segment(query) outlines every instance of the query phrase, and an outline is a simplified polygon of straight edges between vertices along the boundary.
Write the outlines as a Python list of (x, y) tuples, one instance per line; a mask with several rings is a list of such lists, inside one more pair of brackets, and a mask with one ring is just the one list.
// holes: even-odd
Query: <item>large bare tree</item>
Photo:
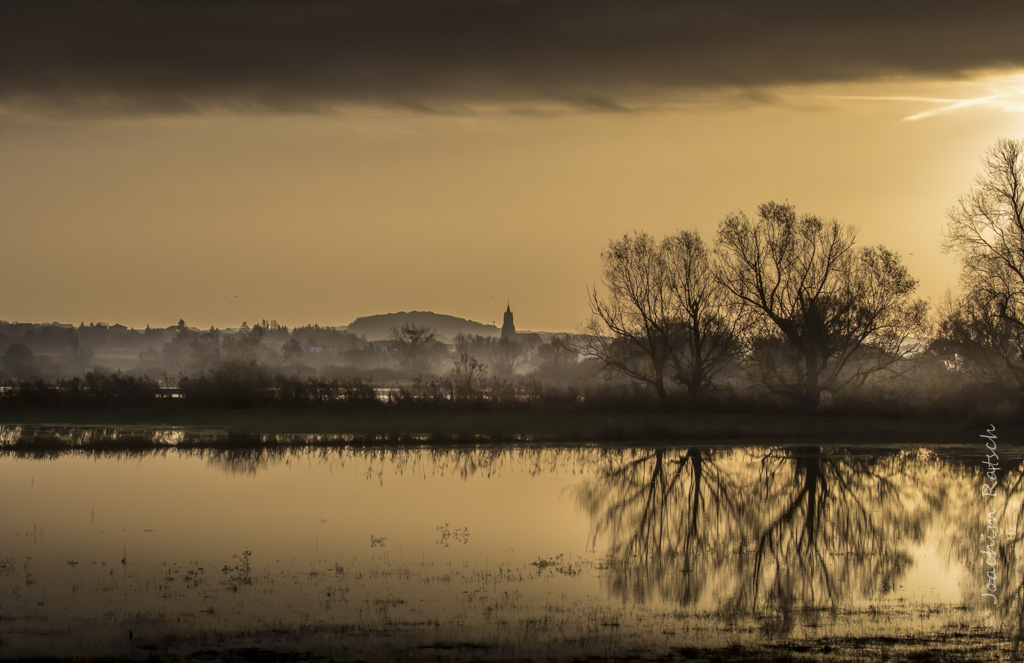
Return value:
[(684, 385), (691, 396), (695, 396), (711, 383), (715, 375), (737, 351), (738, 343), (721, 287), (715, 278), (708, 249), (698, 233), (683, 231), (659, 241), (642, 231), (609, 242), (608, 249), (602, 254), (604, 297), (596, 290), (590, 293), (591, 320), (586, 328), (581, 353), (599, 359), (603, 365), (653, 388), (664, 402), (668, 402), (672, 385)]
[(912, 339), (925, 331), (926, 304), (911, 297), (917, 285), (896, 254), (881, 246), (855, 249), (856, 232), (833, 219), (827, 221), (812, 215), (798, 215), (793, 204), (769, 202), (759, 206), (756, 222), (739, 213), (728, 216), (719, 227), (716, 251), (719, 257), (718, 280), (757, 326), (753, 357), (761, 368), (766, 387), (791, 397), (812, 409), (817, 408), (822, 392), (865, 380), (870, 374), (890, 366), (913, 349)]
[(949, 310), (943, 321), (944, 340), (965, 348), (960, 357), (979, 364), (991, 363), (985, 356), (996, 356), (1019, 384), (1024, 386), (1024, 225), (1024, 140), (998, 139), (982, 158), (982, 168), (971, 191), (961, 197), (947, 213), (948, 222), (944, 247), (958, 256), (962, 265), (961, 282), (965, 292), (958, 305)]
[(712, 254), (698, 233), (690, 231), (682, 231), (665, 239), (662, 246), (668, 266), (673, 322), (669, 327), (669, 358), (672, 363), (674, 379), (686, 386), (689, 394), (695, 397), (741, 350), (740, 337), (744, 326), (728, 300), (728, 293), (716, 278)]

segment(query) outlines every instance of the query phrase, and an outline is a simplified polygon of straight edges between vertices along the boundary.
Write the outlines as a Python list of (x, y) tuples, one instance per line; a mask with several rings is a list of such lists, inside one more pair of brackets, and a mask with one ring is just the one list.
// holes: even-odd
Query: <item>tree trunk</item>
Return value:
[(817, 411), (820, 401), (821, 392), (820, 383), (820, 371), (818, 366), (816, 353), (812, 350), (804, 353), (803, 359), (805, 366), (804, 379), (804, 383), (801, 387), (801, 400), (804, 407), (809, 411), (813, 412)]
[(663, 406), (667, 408), (669, 404), (669, 399), (667, 391), (664, 384), (664, 377), (660, 372), (656, 377), (654, 385), (660, 401)]
[(689, 379), (687, 382), (687, 388), (688, 394), (691, 399), (695, 399), (700, 395), (704, 382), (704, 376), (702, 368), (699, 364), (695, 364), (691, 370)]

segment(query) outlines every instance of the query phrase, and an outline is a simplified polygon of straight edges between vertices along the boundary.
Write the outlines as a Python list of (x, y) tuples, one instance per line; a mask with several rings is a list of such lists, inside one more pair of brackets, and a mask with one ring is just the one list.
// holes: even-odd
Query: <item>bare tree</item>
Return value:
[(604, 272), (602, 281), (607, 293), (603, 299), (596, 291), (590, 293), (591, 321), (585, 329), (581, 354), (599, 359), (604, 366), (652, 387), (663, 401), (668, 401), (671, 383), (684, 384), (691, 396), (697, 396), (735, 352), (738, 345), (720, 285), (714, 278), (709, 251), (696, 232), (682, 231), (659, 242), (647, 233), (639, 232), (609, 242), (608, 250), (603, 253)]
[(813, 215), (798, 216), (793, 205), (770, 202), (759, 206), (756, 223), (741, 213), (728, 216), (720, 225), (716, 250), (719, 257), (718, 280), (758, 328), (753, 357), (761, 368), (766, 387), (791, 397), (813, 409), (818, 406), (822, 392), (853, 383), (862, 383), (869, 375), (890, 366), (917, 347), (911, 340), (925, 331), (926, 303), (910, 297), (917, 286), (896, 254), (881, 246), (855, 250), (855, 231), (833, 220), (825, 221)]
[(420, 375), (425, 371), (427, 363), (427, 350), (435, 341), (435, 331), (431, 328), (410, 323), (404, 323), (401, 328), (391, 328), (390, 339), (393, 343), (397, 351), (400, 364), (414, 375)]
[(958, 199), (957, 204), (947, 212), (948, 221), (944, 247), (958, 256), (962, 265), (961, 281), (966, 294), (943, 320), (943, 329), (949, 332), (945, 340), (957, 342), (964, 350), (963, 355), (990, 363), (982, 355), (989, 354), (999, 357), (1004, 368), (1009, 369), (1020, 385), (1024, 387), (1024, 241), (1024, 140), (999, 139), (982, 157), (983, 171), (976, 177), (974, 189)]
[(606, 251), (601, 255), (604, 266), (603, 282), (608, 296), (602, 299), (595, 290), (589, 293), (592, 316), (582, 336), (581, 354), (597, 358), (604, 366), (652, 387), (663, 402), (667, 400), (666, 375), (668, 363), (666, 336), (666, 326), (671, 314), (671, 290), (667, 281), (667, 266), (664, 255), (655, 239), (647, 233), (637, 231), (633, 236), (625, 235), (620, 240), (611, 240)]
[(474, 357), (463, 352), (458, 359), (453, 360), (451, 369), (443, 381), (451, 400), (458, 401), (478, 400), (483, 399), (487, 368)]
[(982, 383), (1002, 386), (1024, 388), (1024, 362), (1021, 357), (1021, 349), (1024, 345), (1024, 329), (1002, 315), (1000, 305), (990, 297), (976, 291), (955, 298), (948, 294), (940, 306), (938, 330), (930, 348), (954, 374), (961, 376), (973, 383)]
[(662, 246), (668, 266), (672, 325), (668, 326), (669, 358), (675, 371), (672, 379), (686, 386), (690, 396), (696, 396), (728, 362), (741, 352), (740, 331), (743, 326), (728, 301), (727, 292), (715, 277), (712, 256), (700, 235), (692, 231), (682, 231), (663, 240)]

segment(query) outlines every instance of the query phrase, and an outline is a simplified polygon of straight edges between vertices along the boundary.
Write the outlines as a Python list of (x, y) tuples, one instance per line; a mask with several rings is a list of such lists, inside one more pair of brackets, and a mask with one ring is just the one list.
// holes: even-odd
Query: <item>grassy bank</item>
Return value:
[[(362, 440), (399, 441), (412, 438), (422, 441), (485, 441), (614, 442), (753, 441), (796, 442), (812, 444), (903, 443), (927, 444), (974, 443), (990, 422), (938, 420), (934, 418), (745, 413), (573, 412), (514, 410), (446, 410), (379, 408), (333, 411), (319, 410), (135, 409), (129, 408), (103, 409), (6, 408), (0, 411), (0, 426), (132, 428), (143, 430), (178, 429), (199, 433), (236, 433), (242, 435), (309, 435), (350, 436)], [(999, 421), (997, 431), (1001, 445), (1024, 439), (1024, 425)]]

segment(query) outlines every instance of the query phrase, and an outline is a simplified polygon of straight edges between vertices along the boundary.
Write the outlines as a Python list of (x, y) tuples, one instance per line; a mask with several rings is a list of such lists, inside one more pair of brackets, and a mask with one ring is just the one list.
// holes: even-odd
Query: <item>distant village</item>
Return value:
[(289, 328), (273, 320), (242, 324), (234, 329), (199, 329), (182, 320), (168, 327), (129, 328), (121, 324), (89, 323), (72, 324), (0, 322), (0, 380), (52, 380), (79, 377), (91, 371), (119, 372), (130, 376), (145, 376), (173, 386), (181, 377), (198, 375), (228, 361), (254, 362), (291, 376), (336, 379), (361, 379), (381, 384), (410, 382), (418, 377), (443, 374), (461, 354), (473, 357), (491, 375), (507, 378), (535, 374), (546, 381), (565, 383), (584, 378), (595, 370), (569, 348), (569, 334), (517, 332), (511, 306), (507, 306), (501, 328), (451, 316), (425, 312), (395, 313), (360, 318), (345, 327), (322, 327), (316, 324)]

